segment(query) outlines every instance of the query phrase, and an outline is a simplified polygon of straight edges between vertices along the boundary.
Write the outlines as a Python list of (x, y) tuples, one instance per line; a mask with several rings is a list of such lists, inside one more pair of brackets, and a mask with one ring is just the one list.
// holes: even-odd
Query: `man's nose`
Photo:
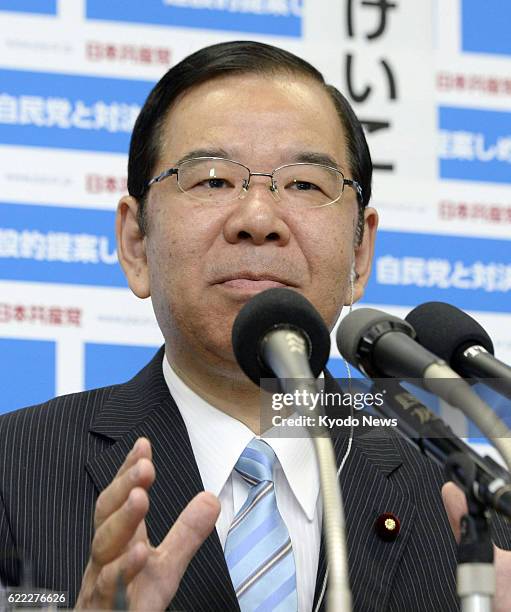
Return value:
[(272, 242), (279, 246), (285, 246), (290, 240), (290, 228), (282, 216), (282, 206), (270, 192), (270, 179), (256, 178), (252, 178), (248, 190), (240, 199), (236, 201), (237, 205), (229, 216), (224, 226), (224, 235), (227, 241), (233, 244), (242, 241), (250, 241), (256, 245), (261, 245), (267, 242)]

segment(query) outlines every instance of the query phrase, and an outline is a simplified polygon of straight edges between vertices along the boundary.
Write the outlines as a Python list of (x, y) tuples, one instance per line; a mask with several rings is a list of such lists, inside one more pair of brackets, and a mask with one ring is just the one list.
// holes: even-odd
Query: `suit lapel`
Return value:
[[(99, 493), (110, 483), (136, 439), (143, 435), (151, 441), (156, 472), (156, 480), (150, 492), (150, 508), (146, 522), (150, 541), (155, 546), (161, 542), (183, 508), (203, 487), (184, 422), (169, 392), (162, 373), (163, 348), (150, 363), (129, 383), (118, 386), (96, 415), (90, 431), (94, 436), (111, 441), (110, 446), (89, 460), (86, 468)], [(356, 432), (349, 458), (340, 477), (346, 516), (350, 578), (354, 609), (366, 612), (380, 612), (386, 609), (394, 574), (411, 531), (415, 509), (412, 502), (392, 484), (392, 474), (400, 467), (402, 460), (391, 438), (371, 437)], [(190, 564), (172, 604), (172, 608), (184, 610), (238, 611), (239, 607), (232, 585), (219, 539), (215, 529)], [(392, 512), (401, 519), (401, 530), (395, 542), (385, 542), (376, 535), (374, 523), (382, 512)], [(313, 610), (315, 610), (322, 590), (326, 568), (325, 546), (322, 537)], [(347, 450), (347, 437), (342, 434), (333, 439), (338, 466)], [(327, 374), (327, 391), (340, 391), (333, 379)]]
[[(204, 489), (184, 422), (176, 405), (169, 393), (162, 371), (163, 348), (145, 369), (126, 385), (120, 385), (97, 415), (91, 428), (91, 433), (114, 440), (114, 444), (87, 462), (86, 469), (99, 491), (103, 490), (112, 480), (137, 437), (145, 436), (151, 441), (156, 479), (150, 491), (150, 507), (146, 522), (150, 542), (155, 546), (161, 542), (183, 509), (192, 498)], [(215, 529), (195, 556), (188, 568), (172, 603), (172, 609), (240, 610), (238, 604), (217, 533)], [(213, 600), (217, 608), (210, 607)]]
[[(401, 467), (402, 459), (391, 437), (367, 434), (365, 428), (359, 428), (355, 433), (350, 455), (343, 468), (340, 477), (346, 523), (348, 550), (348, 560), (353, 609), (368, 612), (381, 612), (386, 610), (395, 572), (412, 528), (415, 511), (412, 501), (392, 484), (392, 475)], [(392, 542), (385, 542), (376, 534), (375, 521), (383, 512), (391, 512), (400, 519), (401, 527), (398, 537)], [(323, 533), (322, 535), (313, 610), (315, 610), (323, 589), (327, 564)], [(347, 433), (339, 432), (333, 439), (337, 465), (341, 464), (348, 445)], [(339, 392), (339, 387), (328, 374), (326, 388), (330, 392)], [(320, 609), (324, 610), (325, 598)]]

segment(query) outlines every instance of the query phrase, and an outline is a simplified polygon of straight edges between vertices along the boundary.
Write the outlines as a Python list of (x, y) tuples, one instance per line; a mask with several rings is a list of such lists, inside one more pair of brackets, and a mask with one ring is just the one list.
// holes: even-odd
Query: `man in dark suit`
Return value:
[[(370, 271), (377, 220), (376, 210), (368, 207), (371, 190), (371, 162), (362, 128), (345, 99), (309, 64), (282, 50), (257, 43), (224, 43), (199, 51), (170, 70), (155, 87), (140, 113), (131, 142), (128, 173), (129, 195), (120, 200), (117, 218), (118, 253), (131, 289), (140, 299), (150, 296), (166, 345), (130, 383), (52, 400), (45, 405), (6, 415), (0, 421), (0, 578), (4, 584), (17, 584), (21, 574), (17, 558), (22, 557), (33, 584), (69, 594), (69, 603), (80, 609), (113, 608), (121, 576), (131, 609), (239, 610), (314, 610), (322, 605), (326, 570), (321, 533), (321, 503), (317, 482), (317, 468), (308, 440), (260, 441), (259, 390), (237, 368), (230, 342), (232, 323), (241, 306), (254, 294), (273, 286), (287, 286), (307, 296), (332, 328), (343, 306), (360, 299)], [(455, 610), (458, 606), (455, 594), (455, 541), (441, 501), (441, 472), (400, 439), (358, 436), (352, 441), (333, 433), (346, 507), (351, 587), (356, 611)], [(400, 520), (399, 534), (389, 542), (375, 531), (375, 521), (386, 511)], [(506, 610), (505, 572), (511, 567), (508, 553), (498, 551), (499, 605)], [(457, 490), (443, 489), (454, 528), (464, 509)], [(506, 545), (505, 529), (495, 534), (496, 543)], [(335, 385), (327, 374), (327, 390)], [(264, 477), (250, 471), (255, 465)]]

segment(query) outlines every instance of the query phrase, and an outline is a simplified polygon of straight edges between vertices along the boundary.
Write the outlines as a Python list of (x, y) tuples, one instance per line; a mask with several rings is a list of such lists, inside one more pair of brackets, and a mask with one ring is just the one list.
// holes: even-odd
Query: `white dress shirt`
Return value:
[[(211, 405), (188, 387), (163, 358), (163, 373), (170, 392), (184, 420), (205, 490), (210, 491), (219, 498), (221, 509), (216, 528), (221, 544), (224, 549), (230, 523), (247, 498), (250, 487), (234, 469), (237, 460), (249, 442), (256, 436), (246, 425)], [(319, 492), (319, 473), (312, 441), (304, 429), (303, 436), (290, 438), (262, 437), (273, 449), (279, 461), (274, 474), (274, 483), (278, 509), (289, 531), (295, 562), (299, 612), (311, 612), (313, 603), (321, 538), (322, 504)]]

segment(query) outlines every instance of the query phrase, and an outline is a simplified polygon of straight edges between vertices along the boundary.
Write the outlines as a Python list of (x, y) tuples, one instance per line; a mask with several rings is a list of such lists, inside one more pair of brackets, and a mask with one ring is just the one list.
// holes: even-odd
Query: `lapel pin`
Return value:
[(382, 514), (376, 519), (375, 528), (377, 535), (383, 540), (388, 542), (393, 541), (397, 538), (400, 530), (400, 521), (398, 517), (392, 513), (387, 512)]

